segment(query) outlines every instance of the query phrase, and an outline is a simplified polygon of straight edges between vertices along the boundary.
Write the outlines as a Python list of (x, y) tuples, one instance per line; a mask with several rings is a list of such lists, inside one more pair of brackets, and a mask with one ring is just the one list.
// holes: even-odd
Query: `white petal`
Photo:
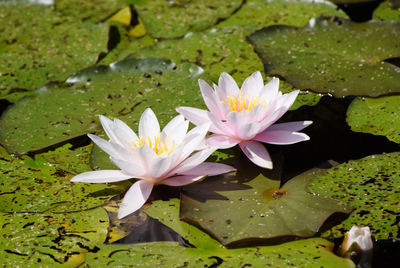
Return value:
[(284, 130), (292, 132), (299, 131), (307, 127), (313, 123), (312, 121), (294, 121), (296, 122), (291, 122), (275, 124), (269, 127), (268, 130), (269, 131), (275, 130), (274, 131), (280, 130)]
[(153, 184), (144, 180), (140, 180), (133, 184), (127, 192), (124, 197), (120, 206), (118, 214), (118, 218), (120, 219), (140, 209), (147, 200), (153, 188)]
[(262, 77), (260, 72), (258, 71), (254, 73), (244, 81), (242, 87), (241, 86), (241, 91), (243, 95), (244, 96), (249, 95), (247, 96), (253, 97), (251, 96), (258, 97), (264, 85)]
[(267, 130), (259, 134), (254, 138), (255, 140), (271, 144), (276, 144), (281, 145), (299, 143), (297, 142), (305, 141), (310, 139), (309, 136), (303, 133), (297, 132), (292, 132), (280, 130), (274, 131), (270, 131), (270, 129), (267, 129)]
[(276, 110), (271, 114), (259, 123), (259, 131), (261, 132), (265, 130), (279, 119), (282, 115), (282, 111), (287, 111), (285, 107), (282, 107)]
[(219, 149), (223, 149), (230, 148), (238, 144), (239, 142), (239, 140), (231, 138), (231, 137), (225, 135), (215, 134), (208, 137), (207, 136), (206, 142), (211, 146), (215, 146), (219, 148)]
[(105, 152), (111, 156), (113, 156), (118, 157), (119, 155), (118, 154), (113, 147), (109, 142), (97, 136), (91, 134), (87, 134), (88, 137), (98, 146)]
[[(208, 111), (190, 107), (180, 107), (176, 109), (177, 112), (181, 114), (186, 118), (193, 124), (198, 126), (207, 123), (211, 123), (211, 121), (208, 115)], [(210, 132), (214, 132), (218, 131), (218, 130), (215, 126), (211, 125), (209, 130)]]
[(160, 128), (159, 123), (156, 116), (153, 111), (149, 108), (147, 108), (143, 113), (141, 116), (139, 124), (139, 136), (143, 137), (147, 137), (147, 136), (151, 138), (156, 137), (160, 132)]
[(70, 180), (73, 182), (78, 182), (97, 183), (105, 183), (116, 182), (125, 180), (133, 178), (132, 177), (132, 176), (123, 172), (119, 170), (98, 170), (100, 171), (95, 171), (85, 172), (75, 176)]
[(170, 186), (181, 186), (185, 185), (190, 184), (199, 180), (205, 177), (206, 176), (188, 175), (184, 175), (180, 176), (177, 176), (171, 177), (165, 180), (160, 184), (162, 184)]
[(116, 118), (114, 120), (115, 125), (119, 130), (123, 131), (128, 140), (133, 141), (137, 140), (138, 138), (138, 136), (136, 134), (127, 124), (120, 120)]
[(235, 171), (236, 169), (228, 165), (219, 163), (214, 163), (207, 162), (199, 164), (195, 167), (180, 174), (187, 175), (198, 175), (196, 176), (204, 175), (213, 176), (230, 172)]
[(282, 102), (281, 107), (283, 107), (286, 109), (281, 111), (281, 115), (278, 117), (281, 117), (293, 104), (299, 93), (299, 90), (297, 90), (292, 92), (291, 92), (282, 96), (283, 101)]
[(272, 169), (273, 167), (272, 161), (268, 152), (264, 146), (260, 143), (256, 141), (247, 141), (245, 142), (241, 142), (239, 145), (242, 150), (247, 157), (255, 164), (261, 167), (265, 168)]
[(145, 168), (143, 167), (141, 162), (135, 163), (131, 161), (127, 161), (113, 158), (114, 157), (110, 157), (111, 161), (124, 172), (128, 174), (133, 178), (143, 178), (147, 177), (148, 174)]
[(209, 108), (210, 112), (217, 116), (220, 120), (224, 120), (225, 119), (225, 115), (222, 111), (220, 105), (220, 101), (216, 95), (213, 89), (204, 81), (200, 79), (199, 82), (199, 86), (205, 103), (208, 108)]
[(162, 178), (163, 177), (167, 174), (171, 167), (172, 161), (172, 160), (174, 160), (169, 157), (163, 158), (159, 157), (154, 161), (152, 162), (150, 166), (151, 178), (156, 179)]
[(113, 133), (114, 123), (113, 121), (106, 117), (102, 115), (99, 116), (99, 117), (103, 128), (110, 140), (117, 141), (117, 140)]
[(203, 124), (205, 125), (198, 126), (189, 131), (185, 137), (184, 141), (182, 143), (182, 151), (180, 157), (180, 161), (183, 161), (187, 157), (201, 144), (207, 133), (209, 128), (210, 124)]
[(170, 171), (174, 173), (170, 175), (179, 174), (185, 174), (185, 172), (191, 169), (204, 162), (217, 148), (215, 147), (211, 147), (204, 150), (195, 153), (186, 159), (182, 162), (175, 168)]
[(279, 79), (274, 77), (271, 81), (264, 86), (260, 93), (260, 98), (268, 103), (276, 99), (279, 89)]
[(161, 139), (163, 142), (167, 141), (168, 148), (169, 148), (175, 144), (180, 144), (183, 140), (187, 132), (189, 125), (189, 121), (185, 120), (184, 119), (183, 115), (178, 115), (167, 124), (164, 128), (161, 133)]
[(228, 114), (227, 119), (228, 123), (235, 129), (235, 136), (239, 138), (241, 140), (248, 140), (253, 138), (259, 131), (259, 123), (251, 122), (250, 122), (240, 113), (236, 112), (232, 112)]
[(236, 82), (235, 81), (230, 75), (224, 72), (220, 75), (220, 76), (216, 93), (221, 101), (222, 101), (228, 97), (228, 96), (235, 95), (239, 94), (239, 89)]
[(208, 116), (212, 123), (212, 125), (209, 130), (209, 131), (214, 133), (219, 134), (231, 135), (231, 136), (235, 135), (235, 132), (222, 121), (216, 117), (216, 116), (211, 113), (208, 113)]
[(140, 158), (142, 165), (146, 170), (147, 174), (151, 174), (150, 168), (152, 163), (155, 161), (156, 161), (157, 157), (156, 153), (150, 148), (146, 145), (142, 145), (144, 146), (139, 147), (137, 151), (138, 155), (139, 159)]

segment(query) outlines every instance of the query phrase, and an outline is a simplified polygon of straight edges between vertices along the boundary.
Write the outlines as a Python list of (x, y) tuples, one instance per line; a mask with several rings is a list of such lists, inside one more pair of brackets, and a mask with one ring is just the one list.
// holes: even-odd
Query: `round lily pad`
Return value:
[(399, 22), (400, 22), (400, 1), (398, 0), (387, 0), (380, 4), (375, 10), (373, 14), (373, 19), (382, 20), (393, 20)]

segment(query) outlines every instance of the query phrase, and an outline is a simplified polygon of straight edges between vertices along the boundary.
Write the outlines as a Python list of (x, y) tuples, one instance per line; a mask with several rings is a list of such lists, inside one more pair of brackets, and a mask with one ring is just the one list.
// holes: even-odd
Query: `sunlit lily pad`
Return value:
[(84, 253), (90, 251), (95, 253), (98, 249), (97, 245), (101, 245), (105, 241), (107, 233), (108, 221), (107, 213), (101, 208), (76, 213), (62, 214), (47, 213), (43, 214), (34, 213), (0, 214), (0, 221), (2, 225), (0, 229), (0, 235), (2, 238), (0, 241), (0, 258), (4, 267), (56, 267), (60, 266), (75, 267), (83, 262), (85, 258), (79, 253)]
[(254, 45), (256, 50), (265, 64), (266, 73), (282, 77), (297, 88), (304, 89), (310, 89), (316, 92), (330, 93), (338, 97), (350, 95), (377, 96), (391, 93), (400, 92), (400, 68), (383, 60), (400, 57), (399, 43), (400, 23), (380, 21), (371, 21), (363, 23), (354, 23), (344, 19), (334, 19), (312, 19), (307, 26), (301, 28), (282, 26), (273, 26), (265, 28), (251, 35), (249, 39)]
[(176, 67), (168, 60), (150, 58), (141, 60), (129, 59), (107, 66), (92, 67), (78, 73), (67, 80), (68, 83), (44, 87), (36, 91), (34, 95), (20, 101), (5, 112), (0, 120), (0, 142), (11, 152), (24, 153), (30, 151), (34, 151), (89, 133), (102, 130), (98, 117), (101, 113), (110, 117), (117, 117), (136, 129), (139, 118), (146, 107), (151, 107), (159, 116), (161, 126), (169, 121), (176, 113), (175, 108), (181, 105), (191, 106), (198, 105), (201, 99), (197, 82), (199, 78), (207, 79), (202, 69), (192, 64), (182, 64)]
[(218, 192), (228, 198), (228, 200), (208, 200), (203, 203), (183, 195), (181, 199), (181, 218), (197, 225), (211, 234), (223, 244), (228, 245), (239, 242), (271, 238), (283, 236), (299, 236), (306, 237), (315, 234), (326, 219), (334, 212), (351, 212), (351, 207), (342, 206), (333, 200), (306, 192), (306, 186), (316, 173), (321, 172), (312, 170), (292, 179), (279, 189), (280, 182), (268, 179), (261, 174), (245, 184), (251, 186), (251, 189), (235, 191)]
[(399, 227), (400, 203), (400, 153), (390, 153), (392, 154), (374, 155), (358, 160), (354, 160), (337, 166), (328, 170), (327, 174), (317, 176), (309, 185), (309, 190), (316, 193), (328, 196), (335, 199), (349, 204), (355, 208), (355, 209), (345, 221), (322, 234), (323, 237), (343, 237), (344, 233), (354, 225), (363, 226), (369, 226), (372, 235), (377, 239), (400, 239)]
[[(129, 186), (121, 183), (109, 185), (105, 184), (76, 184), (69, 181), (73, 175), (57, 166), (54, 162), (50, 163), (45, 160), (38, 154), (35, 159), (28, 157), (21, 159), (14, 157), (4, 158), (0, 159), (0, 171), (2, 178), (0, 185), (0, 201), (2, 205), (0, 209), (1, 212), (44, 212), (50, 210), (54, 212), (63, 212), (78, 211), (96, 207), (101, 205), (107, 201), (113, 196), (123, 193)], [(69, 157), (73, 158), (71, 163), (76, 163), (78, 157), (72, 153), (59, 156), (67, 162)], [(89, 170), (88, 166), (86, 166), (85, 170)]]
[(143, 22), (146, 29), (152, 37), (159, 38), (172, 38), (181, 37), (190, 32), (200, 31), (206, 29), (217, 22), (220, 19), (226, 18), (243, 4), (241, 0), (223, 1), (225, 0), (194, 0), (190, 1), (184, 0), (169, 1), (161, 0), (154, 0), (150, 1), (147, 1), (140, 5), (134, 6)]
[(375, 10), (373, 14), (373, 19), (388, 20), (393, 20), (399, 22), (400, 22), (400, 1), (398, 0), (387, 0), (379, 5)]
[(68, 77), (71, 73), (95, 63), (100, 53), (107, 51), (108, 29), (108, 24), (95, 24), (88, 21), (82, 22), (71, 17), (66, 17), (55, 11), (51, 6), (26, 4), (4, 5), (0, 4), (0, 30), (1, 34), (0, 41), (0, 98), (5, 98), (13, 102), (49, 81), (62, 80)]
[(346, 121), (353, 131), (359, 132), (370, 133), (376, 135), (383, 135), (395, 142), (400, 143), (400, 96), (387, 96), (389, 97), (373, 98), (356, 98), (348, 108)]

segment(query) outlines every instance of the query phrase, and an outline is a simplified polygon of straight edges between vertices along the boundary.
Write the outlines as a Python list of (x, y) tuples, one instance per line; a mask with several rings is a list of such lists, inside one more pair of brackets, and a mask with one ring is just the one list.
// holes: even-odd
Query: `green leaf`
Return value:
[(104, 242), (107, 234), (108, 220), (107, 214), (103, 208), (96, 208), (96, 209), (75, 213), (64, 214), (46, 213), (42, 214), (34, 213), (0, 214), (0, 223), (1, 221), (0, 235), (2, 238), (0, 241), (0, 258), (4, 267), (32, 267), (36, 266), (49, 267), (75, 267), (84, 261), (81, 254), (90, 251), (95, 252), (98, 248), (96, 247)]
[(335, 226), (330, 230), (322, 234), (323, 237), (328, 237), (332, 238), (343, 237), (345, 232), (350, 229), (353, 225), (362, 226), (369, 226), (372, 234), (377, 240), (382, 239), (394, 239), (399, 240), (399, 223), (398, 219), (400, 212), (400, 152), (387, 154), (370, 156), (359, 160), (353, 160), (329, 169), (327, 173), (316, 177), (312, 181), (308, 187), (310, 191), (333, 198), (342, 202), (347, 203), (355, 208), (348, 218), (340, 224)]
[(387, 0), (379, 5), (375, 10), (373, 14), (373, 19), (380, 20), (393, 20), (399, 22), (400, 22), (400, 5), (399, 1), (393, 0)]
[(0, 30), (1, 34), (0, 41), (0, 98), (4, 98), (14, 102), (25, 95), (30, 95), (32, 91), (50, 81), (63, 80), (76, 71), (95, 63), (100, 53), (107, 51), (108, 29), (108, 24), (95, 24), (88, 21), (82, 22), (73, 18), (63, 16), (50, 6), (25, 4), (5, 5), (0, 5)]
[(18, 102), (5, 112), (0, 120), (0, 142), (6, 147), (9, 152), (25, 153), (29, 151), (35, 151), (70, 139), (75, 137), (102, 130), (98, 117), (102, 114), (111, 117), (117, 117), (136, 129), (141, 114), (147, 107), (151, 107), (158, 116), (161, 126), (165, 124), (176, 115), (175, 109), (179, 106), (192, 106), (200, 103), (201, 97), (197, 83), (198, 78), (207, 79), (207, 75), (198, 66), (191, 64), (182, 64), (176, 67), (168, 60), (150, 58), (141, 60), (129, 59), (112, 64), (111, 67), (101, 66), (88, 68), (67, 79), (68, 84), (61, 84), (42, 88), (33, 95)]
[(229, 1), (219, 0), (194, 0), (190, 1), (186, 0), (167, 1), (163, 0), (153, 0), (151, 1), (147, 1), (140, 5), (136, 5), (135, 7), (147, 30), (150, 35), (155, 38), (172, 38), (181, 37), (190, 32), (202, 31), (213, 25), (220, 19), (227, 18), (242, 4), (242, 0), (233, 0)]
[[(391, 93), (400, 92), (400, 77), (398, 71), (398, 67), (384, 60), (400, 56), (399, 43), (400, 23), (390, 22), (373, 21), (362, 23), (356, 23), (343, 19), (334, 18), (334, 19), (314, 19), (306, 26), (301, 28), (282, 26), (274, 26), (265, 28), (253, 34), (249, 38), (265, 64), (266, 72), (270, 75), (279, 75), (294, 86), (300, 89), (309, 89), (316, 92), (325, 93), (330, 93), (338, 97), (350, 95), (375, 96)], [(364, 40), (374, 40), (374, 42), (368, 42)]]
[(279, 25), (287, 25), (300, 27), (304, 25), (312, 18), (323, 16), (327, 16), (348, 17), (343, 11), (337, 9), (335, 5), (327, 1), (322, 1), (294, 0), (271, 0), (267, 1), (263, 0), (252, 0), (246, 2), (239, 10), (227, 19), (218, 24), (219, 27), (246, 25), (260, 26)]
[(249, 182), (244, 184), (251, 186), (251, 189), (244, 190), (217, 192), (228, 198), (228, 200), (208, 200), (204, 202), (197, 201), (185, 195), (182, 196), (181, 219), (194, 223), (211, 234), (224, 245), (283, 236), (300, 236), (305, 237), (314, 235), (326, 219), (334, 212), (350, 212), (349, 207), (339, 205), (336, 201), (306, 192), (306, 186), (315, 174), (323, 172), (319, 170), (312, 170), (296, 177), (289, 181), (280, 190), (279, 186), (280, 182), (269, 179), (260, 174)]
[(348, 108), (346, 120), (353, 131), (359, 132), (370, 133), (376, 135), (385, 135), (388, 139), (400, 144), (400, 96), (387, 96), (389, 97), (373, 98), (355, 98)]

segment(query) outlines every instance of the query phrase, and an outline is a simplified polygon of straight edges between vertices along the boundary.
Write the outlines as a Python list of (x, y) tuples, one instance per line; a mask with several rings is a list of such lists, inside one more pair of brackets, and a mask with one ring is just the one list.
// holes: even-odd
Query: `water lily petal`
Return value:
[(140, 180), (133, 184), (130, 188), (125, 195), (119, 208), (118, 217), (120, 219), (140, 209), (147, 200), (153, 188), (153, 184), (151, 182)]
[(181, 161), (185, 159), (199, 146), (205, 137), (208, 131), (210, 124), (204, 124), (200, 126), (198, 126), (189, 131), (185, 137), (184, 141), (182, 143), (182, 149), (181, 153), (180, 158)]
[(218, 134), (222, 134), (234, 136), (235, 135), (235, 131), (226, 125), (225, 122), (224, 122), (219, 119), (214, 115), (212, 113), (208, 112), (208, 116), (212, 123), (212, 125), (209, 130), (211, 132)]
[(113, 131), (114, 126), (114, 122), (110, 119), (105, 116), (101, 115), (99, 117), (103, 128), (110, 140), (117, 141), (117, 139), (114, 134)]
[(207, 137), (206, 142), (211, 146), (215, 146), (219, 148), (219, 149), (223, 149), (230, 148), (238, 144), (239, 142), (238, 140), (228, 136), (224, 135), (216, 134), (214, 134)]
[(248, 121), (246, 116), (242, 116), (242, 113), (232, 112), (228, 114), (227, 119), (228, 123), (235, 128), (235, 136), (239, 138), (241, 140), (248, 140), (253, 138), (259, 131), (259, 124), (255, 122)]
[(132, 179), (133, 178), (143, 178), (147, 177), (148, 173), (144, 167), (143, 167), (141, 162), (136, 162), (123, 160), (114, 158), (115, 157), (110, 157), (111, 161), (119, 168), (125, 173), (130, 175)]
[(86, 172), (79, 174), (75, 176), (70, 180), (73, 182), (78, 182), (97, 183), (105, 183), (116, 182), (125, 180), (133, 178), (132, 177), (132, 176), (123, 172), (119, 170), (100, 170), (98, 171), (94, 171)]
[(216, 92), (217, 95), (221, 101), (222, 101), (228, 97), (228, 96), (235, 95), (239, 94), (239, 88), (237, 84), (233, 78), (228, 74), (224, 72), (219, 76), (218, 86)]
[(164, 127), (164, 128), (161, 133), (161, 139), (163, 142), (167, 141), (168, 148), (169, 148), (175, 144), (180, 144), (183, 140), (187, 132), (189, 125), (189, 121), (185, 120), (183, 115), (179, 115), (175, 117)]
[(299, 131), (307, 127), (313, 123), (312, 121), (294, 121), (296, 122), (291, 122), (275, 124), (269, 127), (268, 130), (273, 130), (275, 131), (280, 130), (284, 130), (292, 132)]
[(279, 119), (282, 115), (282, 111), (286, 111), (288, 110), (284, 107), (280, 107), (272, 113), (267, 117), (264, 118), (259, 124), (259, 128), (260, 132), (261, 132), (269, 127)]
[(173, 160), (169, 157), (165, 157), (167, 158), (158, 158), (150, 164), (150, 166), (151, 178), (156, 179), (158, 179), (164, 177), (168, 172), (171, 168), (171, 164)]
[(91, 134), (87, 134), (88, 137), (98, 146), (105, 152), (110, 155), (115, 157), (119, 157), (118, 153), (116, 151), (111, 144), (107, 141), (95, 135)]
[(150, 174), (150, 170), (151, 164), (152, 163), (156, 160), (157, 156), (155, 152), (150, 148), (146, 145), (139, 147), (137, 151), (137, 154), (141, 161), (142, 165), (146, 170), (148, 174)]
[(186, 174), (185, 172), (191, 169), (192, 169), (206, 160), (217, 148), (215, 147), (210, 147), (206, 149), (195, 153), (194, 154), (187, 158), (182, 162), (175, 168), (172, 170), (173, 174)]
[(236, 169), (228, 165), (219, 163), (214, 163), (206, 162), (200, 164), (195, 167), (180, 174), (185, 175), (198, 175), (196, 176), (204, 175), (213, 176), (235, 171)]
[(119, 131), (122, 131), (125, 135), (126, 139), (129, 141), (134, 141), (138, 139), (138, 137), (136, 134), (127, 124), (120, 120), (116, 118), (114, 118), (114, 123), (116, 127), (117, 127)]
[(264, 146), (260, 143), (256, 141), (245, 141), (240, 143), (239, 144), (239, 145), (242, 150), (247, 157), (255, 164), (261, 167), (271, 169), (273, 168), (273, 166), (271, 158), (268, 152)]
[[(208, 111), (196, 108), (188, 107), (180, 107), (176, 109), (177, 112), (181, 114), (192, 123), (195, 125), (201, 125), (206, 123), (210, 123), (211, 121), (208, 115)], [(213, 125), (211, 125), (209, 129), (210, 132), (221, 132)]]
[(279, 79), (274, 77), (273, 79), (264, 86), (260, 93), (260, 99), (261, 99), (267, 102), (267, 104), (274, 100), (277, 96), (279, 91)]
[(182, 176), (177, 176), (171, 177), (165, 180), (160, 184), (162, 184), (170, 186), (181, 186), (190, 184), (199, 180), (205, 177), (205, 175), (197, 176), (199, 175), (180, 175)]
[(143, 113), (141, 116), (139, 123), (139, 136), (144, 137), (156, 137), (160, 132), (160, 128), (159, 123), (156, 116), (153, 111), (149, 108), (147, 108)]
[(212, 113), (216, 115), (220, 120), (224, 120), (225, 119), (225, 115), (222, 111), (220, 105), (220, 101), (216, 95), (216, 94), (212, 88), (204, 81), (200, 79), (199, 80), (199, 85), (204, 101), (206, 105)]
[(257, 135), (254, 139), (265, 143), (283, 145), (288, 144), (292, 144), (311, 139), (309, 137), (309, 136), (303, 133), (297, 132), (291, 132), (282, 130), (270, 131), (270, 129), (267, 129), (267, 130)]
[(260, 72), (258, 71), (257, 71), (247, 78), (246, 79), (243, 83), (241, 89), (243, 96), (249, 95), (250, 96), (258, 97), (260, 93), (264, 86), (263, 80)]
[(295, 90), (297, 91), (294, 91), (284, 95), (282, 98), (282, 102), (280, 106), (280, 107), (284, 107), (286, 109), (282, 109), (279, 117), (280, 117), (292, 106), (298, 95), (299, 94), (299, 90)]

